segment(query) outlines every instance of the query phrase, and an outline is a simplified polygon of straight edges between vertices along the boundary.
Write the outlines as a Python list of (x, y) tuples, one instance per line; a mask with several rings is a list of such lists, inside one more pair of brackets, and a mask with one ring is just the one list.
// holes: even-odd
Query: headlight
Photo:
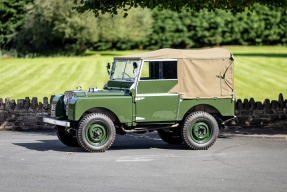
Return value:
[(65, 91), (64, 102), (64, 109), (66, 110), (66, 114), (68, 117), (68, 113), (69, 103), (71, 99), (76, 97), (76, 94), (74, 92), (68, 91), (66, 93)]
[(66, 105), (68, 101), (68, 95), (69, 94), (65, 93), (64, 100), (64, 104)]

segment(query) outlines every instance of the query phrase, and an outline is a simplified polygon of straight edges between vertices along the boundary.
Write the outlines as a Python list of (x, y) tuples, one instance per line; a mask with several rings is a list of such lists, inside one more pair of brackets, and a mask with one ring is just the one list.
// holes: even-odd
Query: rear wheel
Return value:
[(198, 111), (198, 112), (191, 113), (185, 120), (182, 130), (182, 137), (184, 141), (187, 145), (193, 149), (199, 150), (203, 150), (207, 149), (213, 145), (217, 138), (219, 133), (219, 129), (218, 124), (216, 120), (213, 116), (208, 113), (202, 111)]
[(57, 126), (56, 127), (56, 133), (58, 138), (61, 142), (67, 146), (72, 147), (78, 147), (80, 146), (75, 135), (69, 133), (65, 131), (65, 127)]
[(179, 132), (178, 134), (175, 130), (171, 129), (159, 129), (161, 130), (157, 130), (159, 137), (165, 142), (169, 144), (181, 144), (183, 141), (181, 136)]
[(77, 132), (77, 138), (80, 145), (85, 149), (90, 152), (103, 152), (111, 146), (114, 141), (116, 133), (115, 127), (111, 119), (105, 115), (100, 113), (93, 113), (86, 116), (80, 121), (79, 126)]

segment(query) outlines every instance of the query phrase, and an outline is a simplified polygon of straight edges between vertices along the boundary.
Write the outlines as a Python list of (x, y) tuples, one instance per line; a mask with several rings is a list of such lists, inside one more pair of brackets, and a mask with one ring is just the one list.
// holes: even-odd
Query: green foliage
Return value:
[(235, 13), (239, 13), (244, 12), (247, 7), (251, 12), (255, 9), (254, 4), (258, 3), (262, 5), (280, 7), (286, 10), (287, 8), (287, 1), (285, 0), (223, 0), (172, 0), (174, 1), (168, 0), (144, 1), (142, 0), (82, 0), (74, 0), (75, 5), (78, 5), (74, 8), (79, 11), (77, 12), (83, 13), (83, 12), (92, 10), (97, 17), (101, 13), (109, 13), (112, 15), (117, 15), (119, 9), (124, 9), (125, 12), (124, 16), (126, 17), (128, 13), (127, 12), (133, 7), (138, 7), (152, 9), (157, 8), (165, 10), (169, 10), (180, 13), (184, 9), (194, 12), (198, 12), (205, 9), (209, 11), (214, 11), (217, 9), (228, 11)]
[(1, 0), (0, 3), (0, 22), (1, 20), (0, 27), (0, 49), (7, 48), (9, 48), (9, 44), (8, 46), (9, 41), (15, 32), (19, 31), (21, 26), (22, 26), (26, 12), (26, 5), (31, 2), (33, 2), (33, 0)]
[(131, 9), (129, 13), (131, 15), (127, 18), (123, 18), (123, 13), (121, 13), (112, 17), (108, 14), (100, 14), (98, 17), (98, 25), (100, 29), (99, 33), (100, 37), (99, 36), (100, 41), (96, 42), (93, 48), (97, 50), (128, 50), (138, 46), (136, 44), (146, 37), (152, 32), (152, 26), (153, 20), (151, 11), (146, 9), (144, 10), (138, 8), (136, 9)]
[(42, 53), (61, 52), (75, 52), (80, 53), (85, 51), (87, 47), (87, 44), (94, 42), (98, 40), (98, 29), (96, 23), (96, 18), (90, 13), (79, 14), (74, 10), (72, 10), (73, 3), (68, 0), (35, 0), (34, 5), (29, 6), (24, 25), (16, 40), (17, 48), (20, 52), (38, 52)]
[(178, 13), (168, 10), (153, 9), (153, 15), (154, 21), (152, 34), (141, 43), (145, 49), (155, 49), (172, 47), (175, 48), (203, 47), (210, 46), (216, 46), (217, 44), (226, 45), (287, 45), (287, 30), (286, 26), (287, 16), (286, 11), (280, 8), (268, 7), (257, 4), (254, 10), (248, 17), (247, 12), (234, 14), (221, 10), (217, 10), (210, 12), (207, 10), (203, 10), (193, 14), (184, 10), (180, 13)]
[(123, 13), (121, 13), (115, 16), (111, 17), (111, 15), (107, 14), (100, 14), (98, 18), (97, 24), (100, 29), (99, 33), (101, 41), (102, 40), (104, 40), (112, 42), (121, 40), (126, 41), (137, 42), (141, 40), (145, 37), (147, 36), (147, 34), (151, 32), (152, 20), (153, 22), (150, 10), (144, 9), (146, 10), (136, 9), (131, 9), (130, 12), (131, 17), (126, 17), (128, 18), (123, 19)]
[(100, 40), (103, 42), (107, 42), (126, 41), (135, 42), (139, 41), (149, 33), (152, 23), (151, 14), (149, 10), (132, 9), (130, 10), (132, 17), (124, 19), (121, 14), (113, 17), (113, 18), (109, 15), (100, 15), (97, 19), (92, 12), (87, 12), (80, 14), (75, 10), (72, 10), (73, 2), (68, 0), (36, 0), (33, 6), (28, 7), (25, 23), (20, 33), (17, 35), (16, 40), (17, 50), (22, 53), (30, 53), (55, 54), (55, 52), (59, 52), (69, 54), (81, 54), (88, 48), (92, 46), (99, 46), (94, 43)]

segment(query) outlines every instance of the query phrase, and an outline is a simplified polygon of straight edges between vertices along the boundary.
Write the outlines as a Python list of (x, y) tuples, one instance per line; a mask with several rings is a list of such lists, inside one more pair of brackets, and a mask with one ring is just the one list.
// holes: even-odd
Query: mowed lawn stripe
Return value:
[[(26, 71), (25, 75), (22, 79), (18, 79), (16, 89), (18, 93), (19, 94), (15, 96), (19, 98), (19, 95), (23, 95), (31, 97), (35, 97), (38, 95), (39, 91), (37, 90), (37, 86), (41, 86), (46, 88), (45, 91), (49, 90), (49, 74), (53, 74), (57, 71), (57, 67), (53, 66), (52, 68), (51, 64), (43, 63), (45, 64), (31, 64), (26, 67), (31, 69), (30, 71)], [(46, 81), (44, 80), (47, 79)], [(50, 95), (45, 95), (48, 96)]]
[(283, 58), (265, 57), (245, 57), (237, 56), (235, 66), (235, 88), (236, 94), (238, 99), (250, 98), (253, 97), (257, 101), (263, 101), (267, 98), (273, 100), (277, 99), (279, 93), (283, 93), (283, 95), (287, 96), (286, 81), (287, 83), (287, 71), (283, 64), (287, 65), (287, 61)]
[[(67, 66), (64, 64), (56, 65), (52, 68), (48, 65), (50, 64), (45, 64), (41, 70), (35, 77), (34, 81), (38, 80), (37, 81), (37, 84), (33, 84), (33, 86), (31, 86), (32, 89), (35, 94), (36, 95), (41, 94), (47, 92), (47, 90), (56, 91), (57, 86), (63, 84), (63, 81), (59, 81), (59, 78), (57, 81), (57, 78), (53, 79), (53, 74), (57, 74), (59, 72), (63, 74), (66, 70), (67, 71), (68, 66)], [(61, 69), (61, 66), (63, 66), (63, 69)], [(46, 95), (49, 96), (51, 95)]]
[(112, 57), (107, 57), (109, 58), (96, 59), (98, 58), (86, 58), (83, 63), (81, 67), (85, 68), (86, 73), (83, 71), (78, 72), (79, 80), (81, 81), (77, 82), (77, 86), (82, 86), (82, 88), (86, 90), (90, 87), (93, 86), (95, 89), (96, 85), (98, 88), (102, 88), (107, 81), (108, 81), (108, 77), (107, 73), (106, 66), (108, 62), (112, 63)]
[[(62, 93), (58, 90), (65, 85), (68, 81), (69, 83), (69, 77), (67, 76), (72, 76), (76, 71), (80, 69), (80, 67), (78, 63), (74, 63), (72, 59), (70, 58), (60, 58), (59, 60), (55, 59), (54, 58), (54, 63), (53, 68), (49, 68), (49, 64), (43, 66), (45, 71), (42, 70), (42, 74), (40, 74), (44, 76), (40, 79), (39, 79), (38, 83), (33, 86), (34, 93), (37, 95), (45, 93), (48, 89), (51, 93), (53, 90), (54, 94), (58, 94)], [(49, 96), (51, 95), (47, 95), (45, 96)]]
[[(96, 55), (81, 57), (34, 58), (36, 59), (22, 59), (0, 60), (0, 70), (1, 74), (0, 85), (0, 98), (10, 97), (12, 99), (22, 99), (26, 96), (40, 98), (54, 94), (62, 94), (67, 90), (74, 90), (80, 85), (85, 90), (92, 86), (102, 88), (108, 80), (106, 65), (113, 62), (113, 54), (116, 56), (133, 54), (138, 52), (128, 51), (108, 51), (106, 52), (92, 52)], [(285, 100), (287, 96), (287, 88), (286, 84), (287, 80), (287, 57), (285, 57), (287, 51), (287, 47), (225, 47), (234, 53), (235, 57), (235, 91), (238, 99), (241, 99), (254, 97), (256, 101), (264, 101), (265, 98), (274, 99), (278, 99), (278, 94), (283, 93)]]
[[(249, 84), (251, 83), (249, 82), (263, 82), (259, 80), (262, 79), (264, 79), (264, 81), (268, 81), (272, 83), (272, 82), (276, 81), (278, 84), (278, 80), (281, 81), (281, 77), (284, 77), (284, 74), (286, 74), (286, 72), (281, 70), (276, 66), (270, 66), (269, 64), (265, 64), (262, 62), (255, 61), (251, 61), (251, 62), (247, 60), (248, 61), (237, 61), (237, 62), (235, 66), (235, 75), (238, 71), (246, 80), (249, 80), (245, 82)], [(237, 65), (240, 65), (239, 68)]]
[(5, 72), (7, 74), (5, 78), (1, 79), (2, 82), (3, 80), (3, 84), (1, 83), (2, 84), (4, 88), (2, 90), (6, 92), (11, 93), (17, 92), (21, 93), (21, 90), (25, 89), (25, 90), (29, 88), (29, 85), (33, 85), (29, 83), (30, 80), (33, 76), (34, 72), (39, 70), (43, 66), (39, 65), (27, 65), (29, 66), (14, 65), (11, 69)]

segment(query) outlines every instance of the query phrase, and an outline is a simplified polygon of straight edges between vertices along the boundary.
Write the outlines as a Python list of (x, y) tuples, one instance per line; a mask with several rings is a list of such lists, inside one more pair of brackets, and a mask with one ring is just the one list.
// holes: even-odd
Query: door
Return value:
[(175, 121), (177, 118), (179, 99), (179, 95), (175, 93), (167, 93), (178, 83), (177, 78), (177, 60), (148, 60), (144, 61), (142, 66), (140, 78), (137, 84), (136, 96), (135, 100), (136, 104), (136, 122), (152, 122)]

